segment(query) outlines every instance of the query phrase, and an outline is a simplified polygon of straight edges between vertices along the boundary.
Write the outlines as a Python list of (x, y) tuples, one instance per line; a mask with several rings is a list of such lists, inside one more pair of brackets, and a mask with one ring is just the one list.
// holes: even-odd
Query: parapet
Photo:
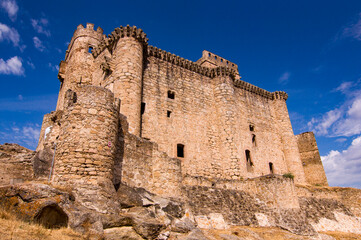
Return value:
[(135, 27), (137, 26), (130, 27), (128, 24), (126, 27), (120, 26), (121, 27), (115, 29), (112, 33), (108, 35), (108, 37), (103, 39), (98, 46), (93, 49), (92, 53), (95, 59), (105, 48), (110, 48), (116, 43), (118, 39), (126, 37), (133, 37), (144, 45), (146, 46), (148, 43), (148, 39), (142, 29)]
[(197, 63), (201, 66), (203, 66), (213, 68), (221, 66), (230, 68), (238, 72), (238, 67), (236, 64), (229, 61), (221, 57), (206, 50), (203, 50), (202, 55), (202, 57), (195, 63)]

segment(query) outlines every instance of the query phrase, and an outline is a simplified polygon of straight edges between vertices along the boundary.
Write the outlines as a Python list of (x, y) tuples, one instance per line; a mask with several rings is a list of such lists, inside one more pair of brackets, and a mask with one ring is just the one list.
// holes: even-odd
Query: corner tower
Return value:
[(78, 26), (74, 33), (67, 50), (64, 61), (61, 61), (59, 70), (58, 77), (61, 83), (57, 105), (56, 110), (63, 110), (63, 108), (65, 93), (68, 89), (75, 90), (78, 86), (83, 85), (92, 85), (92, 75), (94, 71), (94, 58), (91, 53), (92, 49), (100, 43), (103, 38), (103, 31), (99, 26), (95, 32), (94, 28), (94, 24), (87, 23), (86, 28), (81, 24)]

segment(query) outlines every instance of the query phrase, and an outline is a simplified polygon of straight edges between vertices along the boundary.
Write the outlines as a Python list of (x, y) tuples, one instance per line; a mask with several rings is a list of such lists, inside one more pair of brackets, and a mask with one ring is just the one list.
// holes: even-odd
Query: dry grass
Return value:
[[(241, 227), (232, 227), (228, 229), (224, 230), (211, 230), (203, 229), (205, 236), (212, 240), (216, 240), (233, 239), (229, 236), (236, 236), (242, 239), (253, 240), (261, 240), (259, 239), (268, 240), (283, 240), (287, 239), (298, 240), (313, 240), (316, 238), (314, 237), (296, 235), (282, 229), (274, 227), (249, 227), (243, 226)], [(337, 240), (361, 240), (361, 235), (357, 234), (337, 232), (326, 232), (322, 233), (333, 237)]]
[(77, 233), (72, 230), (68, 228), (54, 229), (47, 229), (40, 225), (28, 223), (19, 220), (8, 212), (0, 208), (0, 235), (2, 240), (59, 240), (67, 240), (84, 239), (81, 234)]

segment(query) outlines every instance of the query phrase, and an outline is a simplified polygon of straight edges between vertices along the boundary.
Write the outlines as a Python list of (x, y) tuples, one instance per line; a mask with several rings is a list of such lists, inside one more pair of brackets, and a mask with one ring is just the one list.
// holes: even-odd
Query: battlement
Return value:
[(165, 51), (153, 46), (148, 46), (147, 52), (148, 56), (152, 56), (168, 62), (176, 65), (191, 71), (198, 73), (207, 77), (213, 78), (217, 76), (231, 76), (234, 80), (238, 74), (236, 70), (226, 66), (219, 66), (215, 68), (211, 68), (200, 66), (197, 62), (193, 62), (184, 58), (178, 56), (169, 52)]
[(202, 56), (196, 63), (200, 64), (199, 65), (211, 68), (214, 68), (219, 66), (228, 67), (238, 72), (238, 67), (236, 64), (229, 61), (217, 55), (206, 50), (203, 50), (202, 55)]
[(108, 35), (108, 37), (103, 39), (99, 45), (93, 49), (92, 53), (95, 59), (105, 48), (111, 49), (116, 42), (121, 38), (128, 37), (133, 37), (146, 46), (148, 42), (148, 39), (142, 29), (138, 28), (135, 26), (131, 27), (128, 25), (125, 27), (121, 26), (115, 29), (112, 33)]

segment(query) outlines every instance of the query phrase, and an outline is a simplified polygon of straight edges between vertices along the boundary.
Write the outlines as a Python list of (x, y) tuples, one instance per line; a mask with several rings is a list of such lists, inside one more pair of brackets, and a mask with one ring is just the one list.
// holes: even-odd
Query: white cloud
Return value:
[(35, 66), (31, 60), (29, 60), (31, 59), (27, 60), (27, 65), (31, 67), (33, 69), (35, 69)]
[(345, 82), (343, 83), (335, 90), (341, 92), (349, 97), (341, 106), (330, 111), (317, 118), (312, 118), (308, 123), (309, 129), (315, 132), (315, 134), (319, 135), (335, 137), (348, 137), (360, 134), (361, 132), (361, 89), (350, 89), (358, 85), (359, 81), (356, 83)]
[(43, 52), (45, 49), (45, 47), (42, 42), (39, 38), (35, 36), (34, 38), (33, 36), (33, 40), (35, 48), (36, 48), (40, 51)]
[(360, 13), (357, 18), (356, 22), (350, 24), (344, 27), (341, 32), (341, 37), (345, 38), (349, 37), (353, 38), (357, 40), (361, 40), (361, 13)]
[(47, 27), (49, 23), (49, 22), (46, 18), (42, 18), (37, 20), (35, 19), (31, 19), (31, 23), (36, 32), (46, 35), (48, 38), (51, 34)]
[(5, 126), (1, 124), (2, 125), (0, 129), (0, 142), (16, 143), (18, 144), (34, 150), (36, 148), (38, 141), (40, 133), (41, 128), (39, 124), (27, 123), (21, 126), (18, 126), (18, 124), (13, 123), (12, 126)]
[(0, 5), (7, 13), (9, 17), (12, 21), (15, 21), (17, 16), (17, 13), (19, 8), (15, 0), (2, 0)]
[(282, 84), (286, 84), (288, 81), (291, 75), (291, 73), (289, 72), (284, 72), (280, 77), (278, 80), (279, 83)]
[(15, 56), (5, 61), (4, 60), (0, 58), (0, 74), (13, 75), (23, 75), (24, 73), (24, 69), (22, 65), (22, 61), (19, 57)]
[(20, 36), (16, 29), (10, 27), (4, 24), (0, 23), (0, 42), (6, 40), (12, 42), (14, 46), (18, 46), (20, 41)]
[(321, 157), (330, 186), (351, 186), (361, 188), (361, 179), (360, 175), (361, 169), (361, 136), (359, 136), (353, 140), (350, 146), (345, 150), (341, 151), (337, 151), (331, 150), (328, 155)]
[(50, 62), (48, 65), (51, 70), (55, 72), (59, 71), (59, 66), (57, 65), (52, 65)]

